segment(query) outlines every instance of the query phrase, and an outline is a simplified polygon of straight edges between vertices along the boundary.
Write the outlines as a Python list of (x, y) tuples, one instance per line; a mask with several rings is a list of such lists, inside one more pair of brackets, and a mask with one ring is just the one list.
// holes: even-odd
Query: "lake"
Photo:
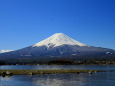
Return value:
[[(26, 65), (6, 65), (4, 66), (0, 66), (0, 69), (76, 69), (87, 70), (85, 69), (90, 70), (105, 70), (108, 72), (99, 72), (91, 74), (86, 73), (74, 74), (69, 74), (71, 73), (65, 74), (44, 74), (43, 76), (39, 75), (35, 75), (31, 76), (27, 75), (16, 75), (9, 77), (8, 76), (4, 77), (0, 76), (0, 86), (115, 86), (115, 65), (28, 65), (30, 66)], [(112, 69), (112, 73), (111, 71)]]

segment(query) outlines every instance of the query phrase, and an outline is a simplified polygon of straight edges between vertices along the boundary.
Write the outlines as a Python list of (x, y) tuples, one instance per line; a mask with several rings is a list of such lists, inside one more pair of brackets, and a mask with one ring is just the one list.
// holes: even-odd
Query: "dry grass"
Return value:
[(56, 70), (0, 70), (0, 74), (1, 76), (3, 72), (5, 72), (9, 71), (14, 75), (28, 75), (29, 73), (36, 74), (54, 74), (67, 73), (83, 73), (96, 72), (105, 72), (101, 70), (70, 70), (56, 69), (58, 70), (54, 69)]

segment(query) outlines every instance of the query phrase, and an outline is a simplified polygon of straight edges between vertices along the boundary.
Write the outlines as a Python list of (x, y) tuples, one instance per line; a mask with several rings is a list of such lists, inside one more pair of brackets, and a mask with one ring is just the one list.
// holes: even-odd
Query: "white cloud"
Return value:
[(1, 50), (1, 53), (10, 52), (15, 50)]

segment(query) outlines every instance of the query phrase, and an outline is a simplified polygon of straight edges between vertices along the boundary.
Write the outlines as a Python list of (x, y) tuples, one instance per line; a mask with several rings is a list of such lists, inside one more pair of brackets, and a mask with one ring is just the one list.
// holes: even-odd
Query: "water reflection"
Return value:
[(38, 79), (38, 77), (34, 77), (32, 81), (33, 83), (34, 84), (38, 86), (84, 86), (84, 83), (82, 83), (86, 80), (85, 79), (83, 76), (85, 75), (80, 74), (82, 75), (72, 74), (53, 74), (51, 75), (44, 75), (43, 77), (39, 77)]
[(84, 81), (88, 80), (84, 77), (88, 76), (88, 74), (54, 74), (48, 75), (50, 74), (46, 74), (42, 76), (40, 75), (35, 75), (31, 76), (25, 75), (17, 75), (9, 77), (5, 76), (7, 77), (2, 77), (0, 78), (0, 82), (3, 82), (1, 83), (0, 84), (0, 86), (22, 86), (20, 85), (27, 86), (83, 86), (85, 85)]
[(91, 75), (87, 73), (73, 74), (44, 74), (43, 76), (39, 75), (31, 75), (33, 76), (25, 75), (15, 75), (10, 77), (6, 76), (4, 77), (0, 76), (0, 86), (115, 86), (115, 79), (114, 75), (115, 77), (115, 72), (101, 72), (99, 73), (95, 73), (91, 74)]
[(12, 81), (13, 79), (13, 77), (9, 76), (1, 76), (0, 80), (1, 78), (1, 81)]
[(46, 65), (48, 66), (44, 65), (34, 65), (30, 66), (24, 65), (19, 65), (17, 66), (0, 66), (0, 69), (87, 69), (92, 70), (90, 69), (105, 70), (114, 70), (113, 72), (108, 71), (106, 72), (99, 72), (91, 74), (86, 73), (74, 74), (44, 74), (43, 76), (39, 75), (31, 75), (33, 76), (25, 75), (15, 75), (10, 77), (8, 76), (0, 76), (0, 86), (115, 86), (115, 76), (114, 78), (115, 74), (115, 65), (108, 65), (110, 66), (104, 65), (92, 65), (94, 66), (86, 65), (87, 66), (81, 65)]
[(13, 79), (15, 78), (8, 76), (1, 76), (0, 79), (0, 86), (6, 86), (11, 85), (9, 83), (15, 80)]
[(4, 66), (0, 66), (0, 69), (75, 69), (88, 70), (115, 70), (115, 65), (2, 65)]

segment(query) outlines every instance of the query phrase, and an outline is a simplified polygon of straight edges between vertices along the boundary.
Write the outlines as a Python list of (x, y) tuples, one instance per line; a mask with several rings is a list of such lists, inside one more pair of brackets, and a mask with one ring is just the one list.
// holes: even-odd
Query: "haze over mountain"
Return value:
[(100, 59), (103, 58), (105, 59), (110, 58), (114, 58), (115, 56), (115, 50), (105, 48), (97, 47), (90, 46), (79, 42), (73, 39), (62, 33), (57, 33), (48, 38), (31, 46), (21, 49), (14, 51), (3, 53), (0, 54), (0, 60), (15, 59), (40, 59), (44, 60), (49, 59), (47, 60), (58, 58), (63, 59), (61, 58), (69, 59), (67, 58), (76, 59), (87, 59), (85, 58), (90, 59), (98, 59), (96, 58)]

